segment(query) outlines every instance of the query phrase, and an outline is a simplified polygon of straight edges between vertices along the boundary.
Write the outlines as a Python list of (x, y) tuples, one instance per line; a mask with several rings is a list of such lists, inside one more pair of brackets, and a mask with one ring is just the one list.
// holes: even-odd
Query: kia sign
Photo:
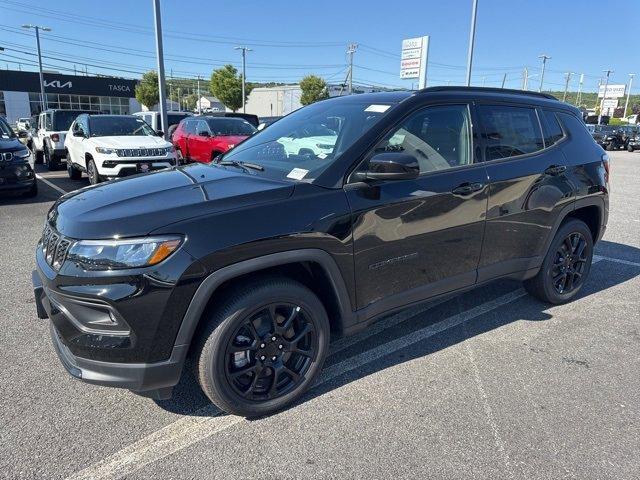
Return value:
[[(622, 84), (617, 85), (609, 84), (606, 89), (606, 98), (610, 99), (611, 98), (620, 98), (625, 96), (626, 89), (626, 85)], [(603, 98), (604, 96), (605, 85), (600, 85), (598, 96), (599, 98)]]
[[(44, 88), (46, 93), (56, 93), (133, 98), (135, 95), (136, 80), (125, 79), (114, 77), (97, 77), (60, 74), (48, 72), (44, 72)], [(37, 72), (13, 71), (7, 71), (3, 70), (0, 74), (0, 91), (33, 92), (40, 92), (39, 76)]]
[(428, 56), (429, 40), (428, 35), (423, 37), (412, 38), (403, 40), (402, 45), (400, 72), (400, 79), (410, 79), (419, 78), (419, 88), (424, 88), (426, 85), (427, 60)]

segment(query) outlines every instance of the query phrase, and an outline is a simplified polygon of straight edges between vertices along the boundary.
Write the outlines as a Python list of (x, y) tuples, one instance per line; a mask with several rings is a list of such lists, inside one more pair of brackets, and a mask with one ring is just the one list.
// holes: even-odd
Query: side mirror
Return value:
[(160, 130), (157, 130), (156, 133), (157, 136), (160, 137), (164, 137), (164, 132)]
[(85, 135), (84, 132), (81, 130), (75, 130), (77, 131), (73, 131), (73, 136), (76, 137), (83, 137), (84, 139)]
[(201, 131), (196, 135), (200, 136), (205, 137), (210, 137), (210, 135), (208, 131)]
[(420, 173), (420, 169), (417, 159), (411, 155), (399, 152), (387, 152), (374, 155), (369, 161), (367, 171), (355, 172), (355, 178), (361, 181), (384, 180), (408, 180), (417, 178)]

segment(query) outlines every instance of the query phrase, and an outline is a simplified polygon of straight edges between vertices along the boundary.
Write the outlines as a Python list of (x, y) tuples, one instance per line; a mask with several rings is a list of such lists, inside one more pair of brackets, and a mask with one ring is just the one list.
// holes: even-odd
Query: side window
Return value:
[(202, 120), (200, 120), (196, 122), (196, 128), (195, 126), (196, 131), (196, 135), (200, 135), (200, 134), (205, 132), (210, 134), (210, 130), (208, 125), (206, 121)]
[(41, 114), (38, 118), (38, 128), (40, 129), (44, 129), (44, 122), (45, 114)]
[(44, 115), (44, 126), (45, 130), (52, 130), (52, 116), (50, 113)]
[(545, 147), (548, 147), (560, 141), (564, 136), (563, 131), (554, 112), (549, 110), (540, 110), (543, 127)]
[(194, 128), (195, 122), (192, 120), (186, 120), (183, 125), (183, 129), (185, 133), (189, 134), (193, 134), (195, 133), (195, 129)]
[(497, 105), (481, 105), (478, 109), (483, 131), (483, 136), (485, 144), (485, 160), (491, 160), (512, 157), (532, 153), (543, 149), (544, 145), (538, 119), (534, 108)]
[(471, 124), (467, 105), (446, 105), (429, 107), (422, 109), (405, 119), (400, 126), (388, 134), (375, 148), (373, 153), (390, 152), (401, 152), (409, 154), (415, 157), (420, 167), (420, 173), (426, 173), (471, 164)]

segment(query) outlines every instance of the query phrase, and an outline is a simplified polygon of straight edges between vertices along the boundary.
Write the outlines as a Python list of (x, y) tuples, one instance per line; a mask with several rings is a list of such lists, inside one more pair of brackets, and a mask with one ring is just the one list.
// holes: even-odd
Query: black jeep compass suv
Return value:
[(437, 87), (420, 91), (355, 95), (322, 101), (296, 111), (253, 136), (210, 165), (196, 164), (118, 180), (63, 195), (50, 209), (36, 253), (37, 270), (33, 277), (39, 317), (49, 318), (54, 345), (66, 370), (86, 382), (125, 388), (160, 399), (170, 396), (189, 355), (203, 390), (213, 402), (225, 411), (252, 417), (270, 413), (291, 403), (315, 382), (326, 358), (330, 336), (352, 334), (390, 312), (434, 297), (459, 292), (504, 276), (523, 280), (529, 292), (546, 302), (561, 303), (573, 299), (588, 278), (595, 242), (602, 237), (608, 217), (609, 157), (590, 137), (578, 110), (545, 94), (481, 88)]

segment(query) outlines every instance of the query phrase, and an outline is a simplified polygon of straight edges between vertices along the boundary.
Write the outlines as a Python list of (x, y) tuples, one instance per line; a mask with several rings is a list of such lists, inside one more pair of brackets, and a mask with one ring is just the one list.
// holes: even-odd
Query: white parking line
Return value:
[[(210, 405), (195, 412), (193, 416), (183, 418), (157, 431), (97, 463), (69, 477), (74, 480), (89, 479), (114, 479), (126, 476), (148, 465), (241, 422), (245, 418), (229, 415), (223, 416), (218, 409)], [(315, 387), (334, 379), (341, 375), (434, 335), (514, 301), (526, 295), (522, 288), (472, 309), (452, 316), (444, 320), (377, 347), (325, 369)]]
[(36, 173), (36, 178), (55, 190), (64, 195), (64, 194), (68, 193), (68, 192), (56, 185), (51, 182), (40, 175)]
[(596, 262), (601, 260), (605, 260), (625, 265), (631, 266), (640, 267), (640, 263), (630, 261), (606, 256), (594, 255), (593, 258), (594, 258), (593, 263), (597, 263)]
[[(67, 478), (71, 480), (110, 479), (122, 478), (146, 466), (242, 422), (245, 418), (231, 415), (224, 415), (214, 405), (208, 405), (193, 413), (141, 439), (97, 463), (86, 468)], [(335, 379), (344, 374), (452, 328), (513, 302), (527, 295), (524, 289), (520, 288), (468, 310), (449, 317), (441, 321), (405, 335), (326, 368), (322, 373), (316, 387)], [(388, 328), (412, 317), (401, 317), (402, 321), (390, 316), (384, 325)], [(620, 261), (610, 257), (594, 256), (593, 263), (597, 263), (603, 260)], [(639, 265), (633, 262), (621, 261), (626, 264)], [(425, 311), (438, 305), (432, 303)], [(337, 350), (341, 350), (348, 345), (344, 344)]]

